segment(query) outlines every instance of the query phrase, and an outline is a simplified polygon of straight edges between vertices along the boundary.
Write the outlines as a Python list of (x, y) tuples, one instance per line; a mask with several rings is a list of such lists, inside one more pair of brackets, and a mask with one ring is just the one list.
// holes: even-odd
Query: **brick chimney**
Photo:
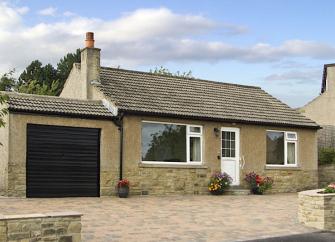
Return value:
[(86, 35), (85, 44), (85, 48), (81, 50), (81, 79), (83, 82), (82, 88), (83, 88), (82, 93), (84, 94), (83, 98), (87, 99), (91, 99), (92, 98), (91, 87), (91, 82), (94, 81), (100, 81), (100, 49), (94, 47), (95, 40), (94, 39), (94, 33), (92, 32), (87, 32)]

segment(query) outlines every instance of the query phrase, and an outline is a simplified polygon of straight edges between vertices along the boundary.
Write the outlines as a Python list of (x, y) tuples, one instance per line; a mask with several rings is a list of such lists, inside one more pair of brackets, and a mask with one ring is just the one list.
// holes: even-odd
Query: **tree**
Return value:
[(15, 89), (17, 82), (15, 77), (14, 76), (15, 69), (14, 69), (12, 70), (11, 70), (7, 73), (3, 74), (0, 79), (0, 91), (11, 91), (15, 90)]
[(59, 90), (59, 82), (58, 80), (52, 81), (51, 85), (49, 87), (47, 84), (43, 83), (42, 84), (35, 80), (33, 80), (28, 83), (22, 84), (24, 85), (19, 86), (18, 91), (21, 93), (33, 94), (42, 95), (56, 96), (58, 94)]
[[(8, 110), (5, 106), (6, 101), (7, 103), (8, 97), (7, 95), (0, 94), (0, 107), (1, 105), (0, 114), (0, 127), (4, 127), (5, 126), (5, 122), (4, 117), (8, 114)], [(1, 142), (0, 144), (1, 146)]]
[(158, 74), (170, 76), (182, 77), (189, 78), (195, 78), (192, 75), (192, 71), (190, 70), (187, 72), (183, 72), (177, 71), (176, 73), (172, 73), (169, 69), (165, 68), (162, 66), (158, 67), (160, 68), (157, 67), (156, 66), (154, 70), (150, 70), (149, 72), (154, 74)]
[(55, 96), (60, 94), (63, 88), (65, 82), (71, 70), (74, 63), (80, 63), (80, 49), (77, 49), (75, 53), (69, 53), (62, 58), (60, 60), (57, 64), (57, 70), (50, 64), (44, 65), (38, 60), (33, 61), (21, 74), (19, 77), (19, 80), (17, 84), (17, 90), (20, 92), (43, 95), (51, 95)]
[[(79, 63), (81, 62), (81, 58), (80, 49), (77, 49), (75, 53), (69, 53), (66, 55), (61, 59), (60, 60), (57, 65), (57, 72), (58, 78), (61, 82), (61, 87), (63, 87), (63, 85), (67, 78), (70, 73), (71, 70), (74, 63)], [(63, 84), (62, 82), (63, 80)]]

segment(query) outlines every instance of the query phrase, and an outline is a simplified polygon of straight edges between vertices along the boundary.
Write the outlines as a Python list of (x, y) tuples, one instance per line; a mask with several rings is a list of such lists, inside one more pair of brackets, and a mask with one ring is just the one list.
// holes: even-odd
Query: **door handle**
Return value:
[(245, 159), (243, 155), (239, 160), (240, 162), (240, 168), (243, 169), (245, 165)]

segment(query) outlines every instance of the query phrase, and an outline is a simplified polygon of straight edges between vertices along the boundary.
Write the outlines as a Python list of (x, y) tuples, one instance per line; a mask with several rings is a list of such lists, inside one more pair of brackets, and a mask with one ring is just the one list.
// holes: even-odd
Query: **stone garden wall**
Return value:
[(323, 194), (317, 193), (324, 189), (318, 189), (316, 190), (312, 190), (304, 191), (299, 193), (299, 204), (298, 217), (300, 222), (307, 226), (312, 227), (319, 229), (326, 230), (335, 230), (335, 194)]
[(81, 242), (81, 214), (74, 212), (63, 212), (61, 213), (31, 214), (25, 215), (0, 215), (0, 242), (7, 242), (38, 241), (41, 242), (47, 241), (60, 242)]
[(330, 183), (335, 182), (335, 164), (329, 164), (325, 165), (320, 165), (319, 168), (318, 172), (319, 174), (319, 187), (321, 188), (325, 187), (330, 184)]

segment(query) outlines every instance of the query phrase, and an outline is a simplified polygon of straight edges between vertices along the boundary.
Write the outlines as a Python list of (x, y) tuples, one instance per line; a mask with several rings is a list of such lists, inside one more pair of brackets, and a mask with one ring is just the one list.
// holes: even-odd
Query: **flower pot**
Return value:
[(121, 198), (127, 198), (129, 194), (129, 187), (118, 187), (118, 196)]
[(213, 195), (223, 195), (224, 194), (224, 190), (213, 190), (215, 191), (211, 191), (209, 192)]
[(260, 191), (259, 187), (253, 187), (251, 190), (252, 194), (259, 195), (261, 195), (264, 194)]

